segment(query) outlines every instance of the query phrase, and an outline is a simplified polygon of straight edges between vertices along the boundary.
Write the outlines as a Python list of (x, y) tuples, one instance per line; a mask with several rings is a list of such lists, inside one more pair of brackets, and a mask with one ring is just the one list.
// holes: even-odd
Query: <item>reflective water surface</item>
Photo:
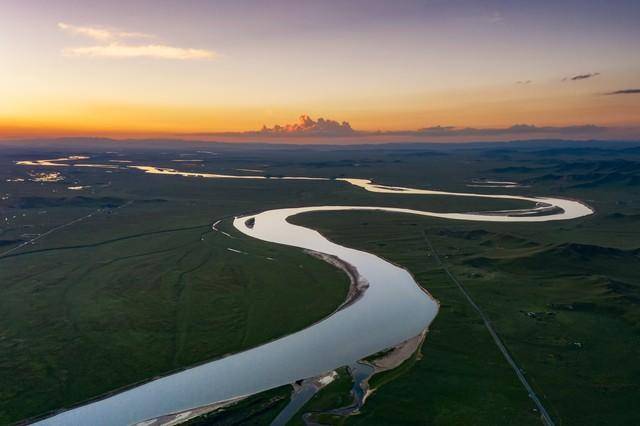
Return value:
[[(364, 179), (339, 179), (369, 191), (381, 193), (440, 195), (524, 200), (535, 204), (530, 209), (499, 212), (441, 213), (399, 208), (367, 206), (315, 206), (270, 210), (251, 216), (234, 218), (233, 225), (240, 232), (251, 238), (302, 248), (334, 256), (353, 266), (369, 285), (362, 297), (326, 318), (305, 329), (260, 346), (173, 374), (44, 419), (38, 424), (49, 425), (117, 425), (130, 424), (156, 418), (169, 413), (176, 413), (217, 402), (252, 394), (314, 376), (345, 366), (418, 335), (430, 325), (438, 310), (438, 303), (417, 284), (409, 272), (372, 254), (335, 244), (314, 230), (289, 223), (286, 218), (306, 212), (357, 210), (381, 211), (460, 220), (518, 222), (535, 222), (572, 219), (593, 213), (589, 207), (577, 201), (562, 199), (446, 192), (379, 185)], [(148, 166), (130, 166), (149, 173), (211, 178), (265, 179), (263, 176), (235, 176), (184, 172)], [(530, 215), (542, 212), (546, 215)]]

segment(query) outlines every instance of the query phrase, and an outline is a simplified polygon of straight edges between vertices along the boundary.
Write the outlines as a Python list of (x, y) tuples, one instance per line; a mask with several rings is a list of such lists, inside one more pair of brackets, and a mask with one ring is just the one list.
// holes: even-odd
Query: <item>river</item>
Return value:
[[(254, 348), (156, 379), (117, 394), (65, 411), (39, 421), (40, 425), (123, 425), (139, 423), (146, 425), (160, 424), (155, 418), (171, 413), (183, 413), (182, 418), (188, 418), (188, 411), (214, 403), (249, 395), (294, 382), (300, 379), (316, 376), (346, 365), (351, 365), (361, 359), (421, 334), (434, 319), (438, 311), (438, 303), (418, 285), (408, 271), (372, 254), (339, 245), (328, 240), (317, 231), (290, 223), (287, 219), (301, 213), (354, 210), (364, 210), (437, 217), (455, 220), (505, 222), (537, 222), (572, 219), (592, 214), (592, 210), (583, 203), (565, 199), (447, 192), (380, 185), (365, 179), (338, 179), (372, 192), (414, 195), (440, 195), (524, 200), (533, 203), (530, 209), (489, 212), (440, 213), (402, 208), (367, 206), (314, 206), (277, 209), (234, 219), (233, 226), (248, 237), (309, 250), (336, 257), (354, 268), (369, 285), (360, 297), (328, 317), (302, 330)], [(148, 173), (206, 178), (249, 178), (253, 177), (181, 172), (170, 169), (145, 166), (129, 166)]]

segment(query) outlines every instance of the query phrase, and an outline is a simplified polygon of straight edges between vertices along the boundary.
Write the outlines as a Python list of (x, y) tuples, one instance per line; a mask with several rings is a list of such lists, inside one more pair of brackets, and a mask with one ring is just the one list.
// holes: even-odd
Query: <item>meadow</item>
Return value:
[[(531, 146), (441, 149), (408, 147), (379, 149), (239, 148), (216, 145), (216, 155), (204, 153), (202, 146), (128, 146), (81, 148), (72, 145), (43, 149), (3, 146), (0, 150), (0, 209), (0, 280), (0, 382), (0, 422), (6, 423), (44, 414), (173, 371), (245, 349), (301, 329), (331, 313), (344, 301), (349, 281), (340, 271), (295, 249), (250, 240), (235, 233), (229, 221), (233, 215), (279, 207), (327, 204), (382, 205), (442, 211), (465, 211), (517, 208), (521, 202), (368, 193), (340, 182), (214, 180), (148, 175), (123, 167), (115, 169), (61, 168), (61, 182), (30, 182), (31, 174), (52, 169), (14, 165), (16, 160), (51, 158), (68, 155), (90, 155), (92, 163), (123, 161), (198, 171), (248, 173), (237, 169), (262, 170), (269, 176), (362, 177), (386, 184), (475, 192), (562, 196), (586, 200), (598, 213), (576, 221), (533, 224), (492, 224), (461, 222), (376, 213), (329, 213), (302, 215), (293, 221), (318, 230), (340, 244), (372, 252), (409, 269), (421, 285), (440, 301), (441, 309), (428, 334), (420, 359), (371, 380), (380, 385), (358, 416), (331, 420), (337, 423), (402, 424), (538, 424), (533, 405), (476, 314), (445, 272), (445, 267), (460, 280), (491, 321), (558, 424), (634, 423), (639, 420), (630, 408), (639, 394), (640, 371), (632, 362), (639, 356), (640, 245), (639, 154), (633, 147), (556, 149)], [(289, 391), (281, 389), (257, 396), (227, 411), (196, 420), (196, 424), (264, 422), (276, 415)], [(300, 413), (328, 410), (350, 398), (343, 380), (319, 393)], [(513, 179), (526, 185), (520, 188), (468, 188), (474, 178)], [(9, 253), (27, 240), (79, 218), (84, 218)], [(90, 187), (79, 191), (67, 187), (80, 185)], [(217, 232), (210, 226), (221, 219)]]

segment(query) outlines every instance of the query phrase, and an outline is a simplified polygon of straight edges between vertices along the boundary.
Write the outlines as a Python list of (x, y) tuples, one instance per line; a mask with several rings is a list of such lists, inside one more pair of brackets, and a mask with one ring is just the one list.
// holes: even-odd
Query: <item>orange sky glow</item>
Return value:
[[(253, 140), (325, 138), (339, 140), (473, 140), (547, 137), (640, 139), (640, 55), (635, 53), (640, 33), (634, 19), (640, 15), (637, 4), (625, 0), (606, 8), (595, 5), (576, 11), (569, 1), (544, 8), (533, 5), (519, 8), (499, 0), (482, 7), (411, 2), (395, 7), (389, 2), (369, 2), (367, 9), (358, 1), (334, 4), (279, 2), (269, 7), (262, 3), (241, 6), (233, 2), (190, 2), (182, 6), (162, 4), (152, 13), (140, 13), (154, 2), (71, 5), (70, 1), (24, 2), (9, 0), (0, 16), (0, 138), (79, 136), (203, 138), (210, 140)], [(296, 127), (300, 115), (309, 115), (315, 125)], [(349, 129), (332, 126), (332, 122), (348, 123)]]

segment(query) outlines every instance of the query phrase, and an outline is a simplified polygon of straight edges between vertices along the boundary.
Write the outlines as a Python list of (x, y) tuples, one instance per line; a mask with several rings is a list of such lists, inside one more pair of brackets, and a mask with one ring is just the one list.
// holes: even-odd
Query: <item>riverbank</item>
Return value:
[(335, 256), (319, 252), (313, 250), (305, 249), (304, 252), (325, 262), (345, 272), (349, 279), (350, 284), (347, 296), (344, 302), (340, 304), (336, 311), (346, 308), (361, 298), (369, 287), (369, 283), (358, 271), (354, 266)]

